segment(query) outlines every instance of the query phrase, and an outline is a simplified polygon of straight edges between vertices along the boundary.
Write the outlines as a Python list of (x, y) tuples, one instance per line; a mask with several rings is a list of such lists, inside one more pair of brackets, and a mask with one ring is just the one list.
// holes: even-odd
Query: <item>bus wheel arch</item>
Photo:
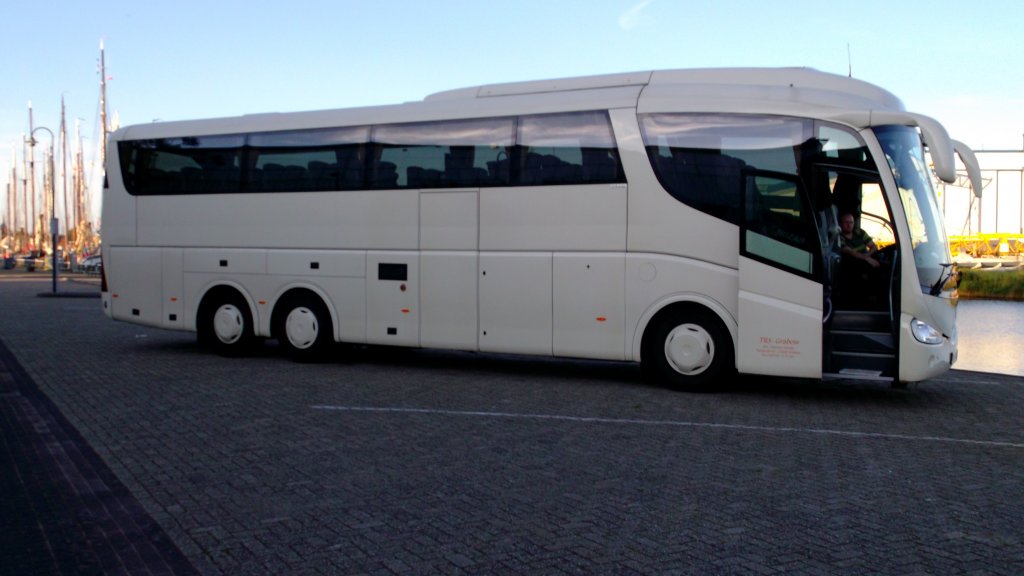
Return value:
[(678, 390), (695, 392), (710, 391), (723, 388), (726, 381), (735, 371), (735, 355), (732, 335), (719, 314), (703, 304), (692, 301), (683, 301), (671, 304), (661, 309), (650, 319), (643, 333), (641, 344), (641, 367), (644, 377), (650, 382)]
[(330, 348), (335, 344), (334, 333), (334, 321), (325, 299), (318, 293), (308, 288), (299, 287), (290, 289), (280, 296), (275, 303), (271, 317), (271, 333), (286, 351), (289, 357), (296, 361), (311, 362), (325, 359)]
[(248, 355), (260, 341), (256, 335), (253, 310), (245, 296), (235, 287), (228, 285), (218, 285), (211, 288), (202, 296), (196, 317), (196, 329), (199, 343), (221, 355), (231, 357)]

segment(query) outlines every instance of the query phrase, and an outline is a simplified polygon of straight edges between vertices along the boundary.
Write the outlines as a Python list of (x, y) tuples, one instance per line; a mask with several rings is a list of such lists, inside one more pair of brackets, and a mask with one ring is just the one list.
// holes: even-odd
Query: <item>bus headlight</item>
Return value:
[(919, 342), (927, 344), (940, 344), (944, 341), (942, 334), (928, 324), (915, 318), (911, 320), (911, 327), (913, 335)]

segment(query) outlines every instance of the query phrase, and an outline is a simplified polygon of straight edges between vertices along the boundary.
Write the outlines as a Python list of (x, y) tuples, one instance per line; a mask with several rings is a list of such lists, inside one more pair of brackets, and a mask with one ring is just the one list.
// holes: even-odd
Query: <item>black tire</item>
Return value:
[(222, 290), (210, 294), (205, 297), (199, 311), (197, 322), (197, 328), (199, 343), (223, 356), (232, 357), (244, 356), (251, 353), (258, 341), (255, 334), (252, 315), (246, 300), (234, 290)]
[(728, 331), (717, 315), (705, 308), (697, 306), (682, 306), (662, 312), (651, 324), (646, 331), (641, 350), (642, 369), (645, 376), (651, 382), (681, 391), (702, 392), (724, 389), (734, 372), (734, 357), (732, 341)]
[(319, 296), (307, 293), (299, 293), (284, 298), (275, 308), (273, 333), (290, 358), (299, 362), (313, 362), (325, 360), (335, 343), (333, 336), (333, 325), (329, 311)]

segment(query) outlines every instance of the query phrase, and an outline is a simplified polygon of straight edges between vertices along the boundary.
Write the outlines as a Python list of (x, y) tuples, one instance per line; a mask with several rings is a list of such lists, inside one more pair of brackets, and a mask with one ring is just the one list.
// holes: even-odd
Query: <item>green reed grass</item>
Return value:
[(969, 269), (960, 271), (961, 277), (958, 291), (961, 298), (972, 299), (984, 299), (1024, 301), (1024, 269), (1008, 270), (990, 270)]

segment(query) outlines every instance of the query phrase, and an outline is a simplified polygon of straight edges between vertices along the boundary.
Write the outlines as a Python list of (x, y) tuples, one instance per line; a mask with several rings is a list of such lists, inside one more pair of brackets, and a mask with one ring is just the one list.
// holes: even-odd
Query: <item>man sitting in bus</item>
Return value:
[(870, 235), (860, 228), (856, 227), (854, 214), (844, 213), (839, 217), (840, 231), (838, 245), (842, 258), (839, 291), (836, 295), (838, 305), (843, 306), (870, 307), (877, 303), (875, 292), (878, 287), (878, 271), (882, 264), (875, 256), (878, 248)]
[(841, 215), (839, 223), (841, 231), (838, 239), (841, 254), (864, 262), (872, 268), (880, 268), (880, 262), (871, 255), (877, 252), (877, 247), (871, 237), (863, 229), (855, 227), (855, 216), (849, 212)]

